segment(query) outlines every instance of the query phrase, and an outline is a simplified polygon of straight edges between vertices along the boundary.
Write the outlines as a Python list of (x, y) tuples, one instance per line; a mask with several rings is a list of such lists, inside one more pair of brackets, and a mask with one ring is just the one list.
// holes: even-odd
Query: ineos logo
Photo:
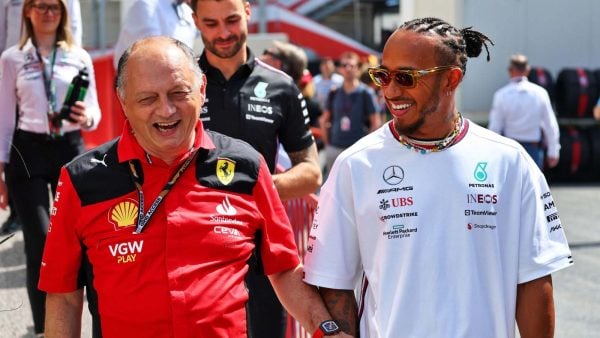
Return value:
[(399, 166), (393, 165), (385, 169), (383, 175), (383, 179), (387, 184), (392, 185), (396, 185), (402, 182), (404, 178), (404, 173), (403, 169)]

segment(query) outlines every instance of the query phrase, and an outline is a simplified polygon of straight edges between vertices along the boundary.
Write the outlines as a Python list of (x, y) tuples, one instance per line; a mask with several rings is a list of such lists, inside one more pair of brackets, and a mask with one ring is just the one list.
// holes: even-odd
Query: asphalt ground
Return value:
[[(574, 265), (553, 275), (555, 295), (556, 321), (556, 338), (600, 338), (600, 184), (553, 184), (551, 188), (561, 218), (561, 222), (567, 234), (574, 258)], [(33, 325), (25, 286), (25, 261), (23, 251), (23, 238), (20, 230), (16, 235), (0, 245), (0, 338), (21, 337), (33, 337)], [(84, 311), (82, 337), (90, 337), (90, 321), (85, 304)], [(7, 211), (0, 211), (0, 223), (7, 217)], [(0, 236), (1, 241), (6, 236)]]

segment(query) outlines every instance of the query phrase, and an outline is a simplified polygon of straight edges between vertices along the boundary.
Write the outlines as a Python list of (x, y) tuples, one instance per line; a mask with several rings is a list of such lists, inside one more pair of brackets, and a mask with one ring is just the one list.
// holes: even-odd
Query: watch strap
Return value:
[(341, 330), (337, 324), (334, 320), (324, 320), (318, 327), (314, 333), (313, 332), (312, 338), (321, 338), (339, 333)]

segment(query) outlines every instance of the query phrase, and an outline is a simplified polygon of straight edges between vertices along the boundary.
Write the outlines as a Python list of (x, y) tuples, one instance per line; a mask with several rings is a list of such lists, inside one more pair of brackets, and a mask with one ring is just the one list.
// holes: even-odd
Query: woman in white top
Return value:
[[(9, 193), (22, 223), (27, 263), (27, 287), (34, 320), (35, 334), (44, 335), (45, 294), (37, 289), (43, 248), (49, 225), (50, 204), (48, 185), (55, 194), (60, 167), (85, 150), (80, 129), (88, 130), (96, 128), (100, 120), (100, 112), (97, 99), (92, 62), (88, 53), (74, 44), (69, 25), (69, 21), (64, 0), (25, 0), (22, 13), (23, 34), (18, 44), (4, 51), (0, 59), (0, 141), (0, 208), (5, 208)], [(61, 119), (59, 114), (72, 79), (83, 69), (88, 70), (90, 85), (84, 100), (75, 102), (68, 114), (68, 119)]]

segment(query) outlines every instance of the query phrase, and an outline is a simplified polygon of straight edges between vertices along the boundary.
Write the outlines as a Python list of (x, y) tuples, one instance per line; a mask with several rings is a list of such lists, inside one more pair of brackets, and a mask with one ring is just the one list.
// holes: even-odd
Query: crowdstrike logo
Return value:
[(227, 194), (221, 204), (217, 205), (216, 208), (217, 213), (227, 216), (233, 216), (237, 214), (237, 210), (232, 206), (229, 200)]

